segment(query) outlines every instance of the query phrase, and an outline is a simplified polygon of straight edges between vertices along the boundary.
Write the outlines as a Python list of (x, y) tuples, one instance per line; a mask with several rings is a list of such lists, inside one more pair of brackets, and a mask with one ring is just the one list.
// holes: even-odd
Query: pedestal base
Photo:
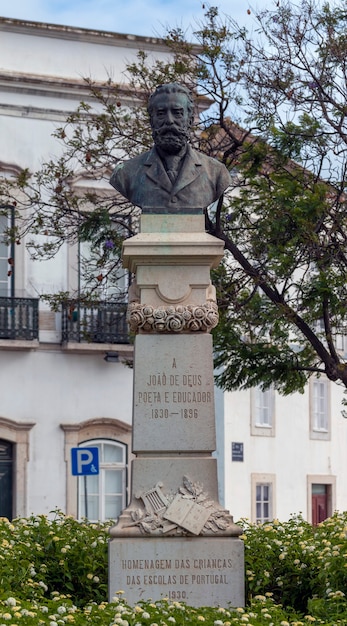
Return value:
[(244, 606), (244, 545), (241, 539), (233, 538), (209, 537), (153, 538), (115, 538), (109, 542), (109, 594), (110, 602), (118, 590), (124, 591), (126, 601), (132, 606), (142, 599), (157, 601), (164, 598), (174, 601), (182, 601), (194, 607), (207, 606)]

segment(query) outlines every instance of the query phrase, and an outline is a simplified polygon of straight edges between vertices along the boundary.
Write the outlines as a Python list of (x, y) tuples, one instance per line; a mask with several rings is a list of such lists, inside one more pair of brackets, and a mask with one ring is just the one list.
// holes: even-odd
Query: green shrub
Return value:
[(110, 524), (88, 524), (82, 523), (57, 511), (51, 521), (44, 515), (15, 520), (11, 523), (4, 518), (0, 519), (0, 540), (1, 544), (0, 565), (0, 588), (21, 598), (50, 598), (53, 591), (59, 594), (71, 594), (76, 605), (83, 604), (89, 600), (100, 602), (106, 600), (108, 583), (107, 576), (107, 547), (108, 537), (107, 530)]
[(337, 514), (314, 528), (298, 515), (283, 523), (276, 520), (271, 523), (256, 526), (242, 519), (246, 572), (246, 607), (192, 608), (182, 603), (165, 600), (153, 603), (149, 601), (130, 607), (123, 598), (123, 590), (119, 591), (113, 602), (107, 603), (107, 560), (108, 524), (95, 524), (81, 523), (56, 511), (52, 520), (42, 515), (12, 521), (0, 517), (0, 626), (55, 626), (69, 624), (78, 626), (203, 626), (254, 626), (306, 626), (310, 624), (332, 626), (347, 625), (347, 602), (343, 591), (347, 589), (347, 513)]
[(240, 522), (244, 532), (243, 536), (245, 543), (246, 592), (248, 600), (255, 594), (270, 592), (276, 601), (287, 607), (293, 607), (296, 611), (305, 612), (308, 608), (308, 601), (316, 596), (325, 600), (331, 592), (342, 592), (347, 589), (347, 513), (336, 514), (317, 526), (310, 525), (300, 516), (293, 517), (287, 522), (282, 523), (277, 520), (261, 525), (251, 524), (244, 520)]

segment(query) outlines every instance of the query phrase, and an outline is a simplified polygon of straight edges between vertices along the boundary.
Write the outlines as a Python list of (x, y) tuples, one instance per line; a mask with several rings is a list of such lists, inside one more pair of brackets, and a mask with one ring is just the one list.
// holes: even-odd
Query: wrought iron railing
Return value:
[(33, 340), (38, 339), (39, 333), (39, 300), (34, 298), (6, 297), (0, 296), (0, 339), (29, 340)]
[(75, 300), (69, 300), (62, 303), (62, 339), (63, 343), (70, 342), (124, 344), (129, 343), (129, 332), (126, 317), (127, 303), (121, 303), (100, 302), (85, 304)]

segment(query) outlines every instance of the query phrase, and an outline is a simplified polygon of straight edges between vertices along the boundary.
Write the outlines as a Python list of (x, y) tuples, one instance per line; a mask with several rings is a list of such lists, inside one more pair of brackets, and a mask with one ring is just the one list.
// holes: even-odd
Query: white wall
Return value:
[[(310, 400), (308, 386), (303, 394), (296, 393), (286, 397), (275, 394), (275, 436), (256, 436), (251, 434), (251, 394), (250, 390), (224, 393), (224, 468), (219, 466), (220, 472), (224, 473), (225, 489), (225, 505), (237, 519), (244, 517), (251, 519), (251, 474), (272, 474), (276, 476), (275, 516), (282, 520), (288, 519), (290, 515), (301, 513), (308, 520), (310, 516), (307, 483), (308, 476), (317, 476), (316, 482), (320, 484), (320, 477), (331, 478), (332, 482), (336, 479), (336, 490), (335, 509), (343, 511), (347, 506), (347, 484), (345, 466), (347, 435), (347, 420), (341, 416), (343, 389), (334, 383), (330, 383), (331, 399), (331, 431), (329, 440), (317, 440), (310, 438)], [(233, 442), (244, 442), (244, 462), (231, 462), (231, 443)], [(221, 419), (217, 422), (221, 428)]]
[(90, 77), (104, 82), (110, 77), (114, 80), (125, 83), (123, 75), (126, 64), (136, 62), (138, 49), (144, 50), (150, 55), (156, 56), (159, 54), (162, 59), (169, 58), (169, 53), (162, 43), (156, 38), (136, 36), (86, 30), (70, 27), (22, 23), (18, 20), (4, 20), (0, 18), (2, 56), (6, 61), (0, 61), (0, 69), (4, 69), (8, 72), (19, 72), (23, 74), (75, 79)]
[[(40, 330), (41, 343), (32, 350), (19, 349), (18, 342), (0, 340), (0, 421), (0, 431), (10, 436), (18, 424), (35, 422), (29, 433), (27, 450), (21, 445), (21, 460), (17, 459), (17, 467), (27, 467), (26, 486), (18, 486), (21, 514), (48, 513), (57, 506), (65, 512), (74, 497), (67, 493), (67, 474), (65, 434), (60, 425), (69, 424), (79, 425), (89, 420), (104, 418), (129, 426), (132, 418), (132, 370), (121, 363), (105, 363), (104, 358), (106, 347), (99, 345), (94, 352), (67, 351), (59, 345), (59, 332)], [(126, 62), (134, 62), (139, 48), (147, 50), (153, 59), (159, 57), (166, 60), (168, 53), (161, 41), (151, 38), (135, 37), (0, 18), (1, 57), (0, 62), (0, 108), (1, 164), (6, 167), (29, 168), (30, 172), (39, 169), (42, 163), (60, 153), (61, 146), (51, 133), (63, 123), (68, 113), (76, 109), (80, 100), (90, 98), (83, 78), (90, 78), (100, 83), (111, 77), (120, 84), (125, 83), (124, 72)], [(53, 261), (31, 261), (23, 245), (16, 247), (16, 289), (20, 295), (38, 296), (43, 293), (69, 289), (69, 263), (73, 264), (74, 251), (65, 245)], [(104, 432), (100, 426), (100, 438)]]
[(66, 475), (67, 469), (64, 458), (64, 433), (59, 424), (76, 424), (96, 418), (112, 418), (131, 425), (132, 385), (132, 370), (120, 363), (116, 364), (105, 362), (102, 353), (94, 355), (66, 354), (54, 348), (29, 352), (0, 350), (0, 416), (15, 421), (36, 423), (30, 433), (30, 445), (28, 471), (28, 513), (47, 513), (56, 507), (66, 510)]

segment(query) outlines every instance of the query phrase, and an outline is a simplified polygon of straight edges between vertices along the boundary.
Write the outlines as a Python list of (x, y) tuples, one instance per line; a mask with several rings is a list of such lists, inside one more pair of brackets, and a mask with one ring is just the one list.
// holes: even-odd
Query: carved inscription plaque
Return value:
[(141, 599), (146, 600), (151, 599), (155, 601), (164, 598), (186, 602), (190, 605), (198, 607), (206, 604), (206, 597), (211, 606), (244, 606), (243, 576), (238, 575), (243, 569), (243, 545), (240, 539), (222, 538), (205, 539), (201, 538), (174, 538), (142, 540), (138, 539), (113, 539), (110, 543), (109, 564), (110, 598), (120, 589), (124, 591), (126, 599), (132, 606)]
[(135, 453), (147, 451), (213, 451), (215, 446), (213, 362), (212, 357), (212, 339), (210, 335), (203, 336), (183, 335), (178, 336), (162, 335), (139, 335), (136, 340), (135, 355), (134, 402), (134, 430), (133, 449)]

